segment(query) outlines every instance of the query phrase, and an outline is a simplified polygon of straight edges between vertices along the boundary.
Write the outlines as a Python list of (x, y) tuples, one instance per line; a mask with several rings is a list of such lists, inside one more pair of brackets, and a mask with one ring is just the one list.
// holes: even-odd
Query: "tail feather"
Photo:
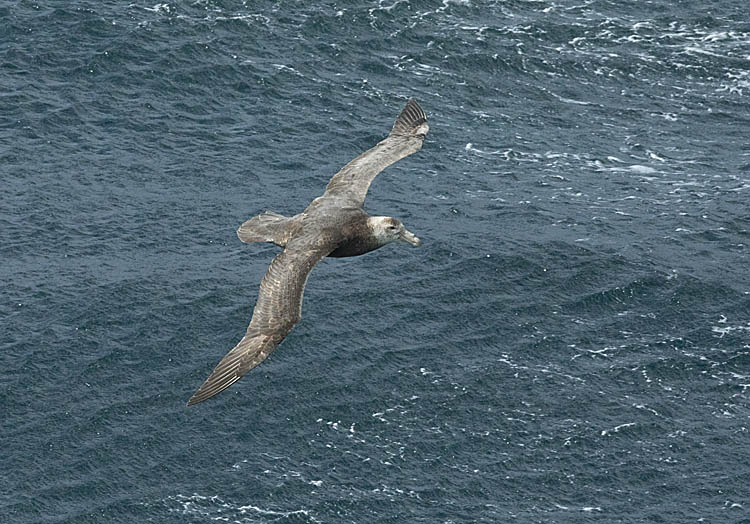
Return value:
[(271, 242), (283, 247), (286, 245), (286, 226), (291, 218), (269, 211), (267, 211), (262, 214), (255, 217), (245, 222), (238, 228), (237, 233), (240, 240), (245, 243), (258, 242)]

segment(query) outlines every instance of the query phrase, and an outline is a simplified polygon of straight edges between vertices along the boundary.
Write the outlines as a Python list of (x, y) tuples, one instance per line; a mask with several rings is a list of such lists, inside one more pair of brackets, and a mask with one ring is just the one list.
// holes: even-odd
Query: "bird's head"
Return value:
[(400, 221), (391, 217), (370, 217), (369, 224), (375, 237), (381, 245), (397, 241), (404, 241), (409, 243), (414, 246), (419, 246), (422, 242), (418, 237), (406, 229)]

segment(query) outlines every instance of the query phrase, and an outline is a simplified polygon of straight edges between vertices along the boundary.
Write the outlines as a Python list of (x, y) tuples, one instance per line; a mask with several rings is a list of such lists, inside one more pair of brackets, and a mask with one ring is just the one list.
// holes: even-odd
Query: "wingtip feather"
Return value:
[(404, 136), (422, 136), (426, 135), (429, 128), (426, 115), (416, 100), (412, 98), (407, 103), (397, 118), (392, 129), (391, 135)]

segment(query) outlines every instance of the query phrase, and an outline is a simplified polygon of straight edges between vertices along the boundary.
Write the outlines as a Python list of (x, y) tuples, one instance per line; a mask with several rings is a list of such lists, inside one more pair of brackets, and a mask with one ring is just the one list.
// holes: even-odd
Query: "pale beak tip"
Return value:
[(405, 241), (409, 243), (413, 246), (417, 247), (422, 245), (422, 243), (421, 239), (414, 235), (412, 235), (404, 238)]
[(401, 234), (401, 239), (406, 242), (407, 242), (416, 247), (422, 244), (422, 240), (412, 233), (408, 231), (403, 231)]

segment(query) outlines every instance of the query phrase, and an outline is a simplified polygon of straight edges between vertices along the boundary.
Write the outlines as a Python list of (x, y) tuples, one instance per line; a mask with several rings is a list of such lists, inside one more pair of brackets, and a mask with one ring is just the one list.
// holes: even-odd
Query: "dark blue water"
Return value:
[[(748, 268), (750, 169), (750, 24), (745, 1), (700, 2), (587, 0), (441, 1), (397, 0), (337, 3), (193, 1), (157, 3), (69, 1), (0, 3), (0, 437), (0, 521), (17, 523), (520, 522), (529, 523), (750, 522), (750, 275)], [(263, 274), (278, 249), (238, 242), (235, 227), (264, 209), (294, 215), (320, 194), (333, 172), (385, 136), (408, 97), (420, 100), (432, 127), (423, 150), (379, 175), (365, 203), (370, 213), (396, 216), (425, 241), (420, 249), (395, 244), (361, 257), (322, 261), (309, 279), (301, 323), (268, 360), (214, 400), (187, 409), (185, 402), (245, 331)]]

